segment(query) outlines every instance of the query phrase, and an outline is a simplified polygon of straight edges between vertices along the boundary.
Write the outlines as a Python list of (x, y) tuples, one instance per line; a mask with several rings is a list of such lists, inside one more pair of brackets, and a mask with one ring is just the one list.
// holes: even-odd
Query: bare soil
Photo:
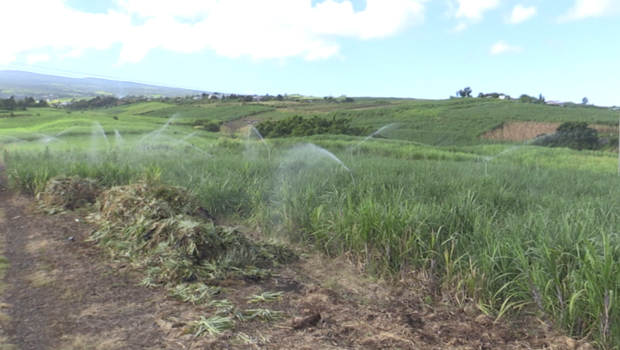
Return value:
[[(532, 140), (544, 134), (553, 134), (561, 123), (535, 122), (508, 122), (500, 127), (489, 131), (482, 135), (483, 138), (495, 140), (524, 141)], [(603, 135), (608, 133), (610, 134), (618, 132), (618, 127), (614, 126), (597, 124), (588, 125)]]
[[(195, 306), (171, 298), (163, 288), (147, 288), (139, 286), (141, 273), (126, 262), (113, 260), (87, 239), (93, 227), (83, 221), (84, 213), (67, 213), (51, 216), (38, 213), (33, 199), (9, 193), (0, 179), (0, 242), (9, 265), (4, 276), (4, 287), (0, 291), (0, 349), (46, 349), (55, 350), (100, 349), (438, 349), (590, 349), (591, 345), (549, 332), (543, 323), (532, 317), (512, 321), (496, 320), (479, 312), (473, 304), (458, 307), (436, 300), (424, 291), (428, 290), (420, 279), (410, 278), (393, 285), (369, 278), (344, 257), (335, 260), (313, 255), (297, 263), (282, 267), (272, 279), (259, 283), (236, 280), (219, 282), (224, 291), (220, 297), (232, 301), (239, 309), (263, 308), (284, 313), (283, 319), (267, 322), (237, 322), (235, 329), (214, 337), (208, 336), (197, 338), (191, 333), (190, 324), (201, 316), (209, 317), (213, 310), (203, 306)], [(285, 293), (280, 300), (260, 304), (250, 303), (249, 298), (264, 291), (280, 291)]]

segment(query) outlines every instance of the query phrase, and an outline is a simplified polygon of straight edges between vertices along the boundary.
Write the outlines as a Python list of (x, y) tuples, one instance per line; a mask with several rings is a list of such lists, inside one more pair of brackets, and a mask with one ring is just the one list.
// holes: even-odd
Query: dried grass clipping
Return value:
[(91, 204), (95, 203), (97, 196), (101, 193), (102, 189), (95, 180), (86, 178), (75, 177), (56, 177), (49, 180), (41, 196), (42, 201), (46, 208), (59, 208), (73, 210)]

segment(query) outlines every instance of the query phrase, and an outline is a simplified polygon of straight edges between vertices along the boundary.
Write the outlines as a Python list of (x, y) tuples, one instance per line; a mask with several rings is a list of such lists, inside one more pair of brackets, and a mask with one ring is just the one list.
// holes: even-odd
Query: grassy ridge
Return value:
[(577, 107), (570, 108), (520, 103), (513, 101), (506, 101), (491, 99), (454, 99), (442, 101), (419, 101), (402, 103), (397, 105), (382, 108), (336, 112), (336, 116), (352, 117), (355, 125), (365, 126), (369, 125), (378, 126), (396, 122), (403, 126), (397, 130), (391, 133), (389, 137), (420, 142), (433, 145), (468, 145), (480, 143), (479, 136), (491, 129), (501, 126), (506, 121), (541, 121), (550, 122), (583, 121), (593, 124), (617, 124), (617, 113), (604, 109)]
[[(472, 98), (436, 101), (383, 99), (385, 100), (361, 99), (354, 103), (297, 102), (239, 103), (214, 103), (187, 105), (182, 106), (157, 102), (151, 102), (105, 109), (74, 112), (68, 115), (64, 110), (42, 109), (19, 112), (20, 118), (0, 118), (0, 135), (16, 136), (20, 133), (29, 131), (42, 132), (60, 132), (69, 127), (79, 125), (84, 121), (100, 121), (108, 135), (112, 135), (115, 129), (132, 133), (145, 131), (157, 124), (162, 124), (176, 114), (173, 124), (190, 124), (197, 119), (219, 120), (224, 122), (246, 118), (261, 120), (270, 119), (281, 119), (295, 115), (309, 116), (316, 115), (327, 118), (338, 117), (353, 118), (353, 126), (378, 128), (395, 122), (399, 126), (386, 131), (382, 135), (391, 139), (398, 139), (442, 146), (463, 146), (499, 142), (479, 139), (482, 134), (509, 121), (533, 121), (550, 122), (585, 121), (591, 124), (617, 125), (617, 113), (609, 110), (582, 106), (560, 107), (522, 103), (492, 99), (477, 99)], [(46, 124), (47, 120), (54, 122), (56, 127)]]

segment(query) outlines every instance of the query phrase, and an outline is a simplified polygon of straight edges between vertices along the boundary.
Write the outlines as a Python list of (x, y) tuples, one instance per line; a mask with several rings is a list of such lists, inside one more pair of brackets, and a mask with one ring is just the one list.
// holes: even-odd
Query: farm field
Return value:
[[(0, 146), (9, 188), (40, 197), (49, 191), (48, 182), (56, 176), (90, 178), (105, 190), (115, 186), (179, 186), (188, 190), (191, 198), (223, 227), (241, 227), (250, 236), (302, 250), (301, 255), (346, 260), (361, 277), (421, 290), (418, 296), (425, 306), (447, 305), (477, 312), (494, 320), (534, 318), (572, 340), (585, 339), (603, 348), (620, 347), (620, 297), (620, 242), (618, 238), (620, 194), (617, 151), (581, 151), (531, 146), (526, 138), (486, 138), (486, 134), (515, 123), (531, 123), (529, 129), (545, 123), (585, 121), (608, 133), (617, 123), (617, 112), (596, 108), (535, 105), (489, 99), (416, 100), (360, 99), (353, 103), (301, 102), (174, 104), (152, 102), (95, 110), (30, 109), (0, 116)], [(227, 265), (220, 260), (199, 267), (148, 262), (120, 238), (101, 229), (100, 243), (116, 259), (126, 259), (143, 272), (143, 283), (173, 290), (190, 276), (200, 282), (222, 279), (233, 271), (242, 280), (265, 272), (248, 272), (247, 265)], [(351, 125), (376, 130), (372, 136), (321, 135), (264, 139), (252, 127), (264, 120), (279, 120), (295, 115), (326, 118), (351, 118)], [(390, 337), (400, 348), (434, 346), (422, 325)], [(363, 337), (360, 328), (334, 348), (353, 346), (372, 349), (371, 336)], [(222, 123), (221, 132), (210, 132), (194, 126), (207, 120)], [(182, 211), (169, 225), (189, 225), (190, 215)], [(332, 281), (320, 284), (321, 288), (338, 290), (343, 287)], [(124, 234), (131, 234), (132, 226), (122, 226)], [(154, 252), (169, 254), (162, 245)], [(617, 136), (611, 136), (610, 145), (617, 145)], [(101, 225), (102, 219), (90, 219), (94, 225)], [(47, 212), (69, 210), (49, 207)], [(267, 324), (279, 325), (276, 316)], [(230, 264), (238, 257), (227, 255)], [(357, 338), (361, 343), (345, 343)], [(137, 187), (122, 187), (135, 192)]]

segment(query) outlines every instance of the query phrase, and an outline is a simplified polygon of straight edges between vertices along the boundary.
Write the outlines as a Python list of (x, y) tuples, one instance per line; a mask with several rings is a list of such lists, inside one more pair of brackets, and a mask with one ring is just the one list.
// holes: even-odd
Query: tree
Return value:
[(534, 97), (530, 96), (526, 94), (523, 94), (519, 97), (519, 101), (523, 103), (536, 103), (538, 100)]
[(14, 96), (12, 96), (7, 99), (1, 100), (0, 101), (0, 108), (2, 108), (8, 110), (13, 110), (17, 107), (17, 103), (15, 100)]
[(589, 98), (585, 97), (582, 99), (582, 104), (585, 105), (587, 104), (589, 100), (587, 99)]
[(556, 133), (541, 138), (536, 141), (535, 144), (551, 147), (566, 147), (578, 150), (587, 149), (593, 150), (599, 147), (598, 133), (595, 129), (590, 128), (586, 122), (565, 122), (556, 129)]
[(466, 89), (460, 90), (456, 93), (461, 97), (471, 97), (472, 89), (469, 87), (464, 88)]

